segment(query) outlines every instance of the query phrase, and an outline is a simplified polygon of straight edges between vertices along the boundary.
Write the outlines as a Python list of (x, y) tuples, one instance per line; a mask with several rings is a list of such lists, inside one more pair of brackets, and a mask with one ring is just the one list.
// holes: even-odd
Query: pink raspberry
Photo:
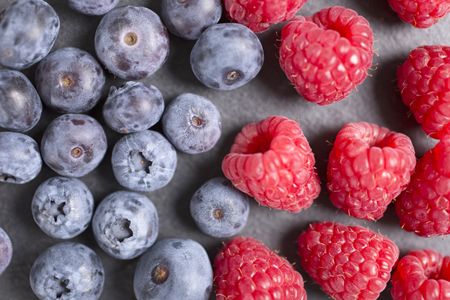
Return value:
[(365, 80), (372, 62), (373, 54), (373, 32), (367, 20), (352, 10), (338, 6), (322, 10), (310, 17), (297, 17), (284, 27), (281, 34), (280, 59), (280, 64), (289, 80), (293, 83), (299, 94), (309, 101), (322, 105), (327, 105), (343, 99), (349, 95), (357, 86)]
[(441, 254), (433, 250), (419, 250), (411, 252), (399, 260), (395, 270), (392, 276), (392, 286), (391, 293), (393, 300), (399, 300), (420, 299), (424, 300), (441, 299), (450, 299), (450, 256), (442, 257)]
[(330, 192), (330, 198), (333, 204), (348, 214), (355, 217), (370, 220), (377, 220), (381, 218), (391, 201), (397, 197), (407, 186), (416, 164), (415, 152), (411, 141), (406, 135), (390, 131), (386, 128), (373, 124), (361, 122), (363, 123), (349, 123), (342, 128), (337, 136), (329, 158), (327, 175), (328, 179), (328, 188)]
[(381, 235), (359, 226), (349, 226), (328, 222), (311, 224), (309, 228), (300, 235), (298, 242), (299, 252), (302, 267), (310, 276), (332, 299), (339, 300), (357, 299), (362, 300), (375, 300), (386, 287), (390, 277), (390, 273), (399, 256), (399, 250), (395, 243)]
[(236, 188), (253, 197), (262, 205), (277, 209), (298, 212), (309, 207), (320, 192), (320, 184), (318, 176), (314, 168), (315, 161), (313, 153), (306, 138), (297, 122), (281, 116), (272, 116), (257, 123), (247, 124), (237, 136), (229, 154), (224, 159), (222, 165), (223, 173), (233, 184)]
[(435, 138), (440, 138), (444, 127), (450, 124), (450, 47), (446, 46), (422, 46), (414, 50), (410, 53), (408, 58), (398, 70), (397, 74), (398, 80), (398, 86), (401, 92), (403, 101), (410, 109), (426, 133)]
[(431, 26), (438, 22), (439, 19), (445, 17), (450, 10), (450, 0), (388, 0), (391, 7), (398, 15), (403, 21), (409, 23), (414, 26), (418, 28), (426, 28)]
[(395, 206), (397, 214), (400, 219), (400, 223), (403, 229), (414, 232), (418, 235), (423, 236), (443, 235), (450, 234), (450, 135), (445, 135), (441, 141), (431, 150), (424, 155), (418, 162), (417, 167), (409, 185), (396, 201)]
[(298, 10), (305, 4), (307, 0), (224, 0), (224, 6), (230, 19), (235, 22), (245, 25), (255, 32), (261, 32), (267, 30), (271, 25), (286, 21), (294, 17)]

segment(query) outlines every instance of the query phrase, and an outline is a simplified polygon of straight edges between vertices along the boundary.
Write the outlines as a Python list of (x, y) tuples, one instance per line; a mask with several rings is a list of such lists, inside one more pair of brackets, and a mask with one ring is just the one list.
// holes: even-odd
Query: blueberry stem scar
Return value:
[(153, 269), (152, 273), (151, 278), (152, 276), (152, 281), (156, 284), (161, 284), (165, 282), (168, 279), (169, 275), (169, 270), (166, 266), (162, 265), (158, 265)]

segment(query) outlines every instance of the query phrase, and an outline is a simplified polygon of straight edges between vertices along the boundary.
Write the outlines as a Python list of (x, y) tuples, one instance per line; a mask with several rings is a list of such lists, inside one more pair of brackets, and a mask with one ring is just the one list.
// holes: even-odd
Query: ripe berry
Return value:
[(441, 18), (445, 17), (450, 11), (450, 2), (447, 0), (425, 0), (427, 1), (419, 0), (388, 0), (391, 7), (398, 15), (404, 22), (409, 23), (414, 26), (418, 28), (427, 28), (433, 25), (438, 22)]
[(12, 243), (9, 236), (8, 235), (1, 227), (0, 229), (0, 276), (7, 269), (11, 261), (13, 254), (13, 248)]
[(105, 14), (111, 10), (119, 4), (119, 0), (68, 0), (67, 2), (70, 7), (76, 11), (83, 14), (96, 16)]
[(296, 213), (309, 207), (320, 192), (320, 182), (314, 167), (315, 162), (314, 155), (298, 123), (285, 117), (272, 116), (257, 123), (253, 123), (246, 125), (237, 136), (229, 154), (223, 159), (222, 166), (223, 173), (234, 185), (239, 190), (249, 195), (262, 205), (272, 208)]

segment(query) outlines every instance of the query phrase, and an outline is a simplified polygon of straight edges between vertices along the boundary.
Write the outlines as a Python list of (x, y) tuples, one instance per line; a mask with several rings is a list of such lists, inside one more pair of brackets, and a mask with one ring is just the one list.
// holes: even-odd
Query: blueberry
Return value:
[(0, 64), (6, 67), (14, 69), (24, 69), (38, 62), (42, 59), (49, 53), (55, 42), (59, 32), (60, 24), (59, 18), (53, 8), (43, 0), (15, 0), (2, 13), (0, 20)]
[(32, 202), (32, 214), (36, 223), (42, 231), (51, 237), (61, 239), (70, 239), (84, 232), (90, 223), (93, 214), (94, 202), (92, 194), (83, 182), (75, 178), (57, 177), (53, 177), (42, 183), (35, 192)]
[(97, 29), (95, 36), (95, 47), (98, 57), (110, 72), (123, 79), (130, 80), (136, 80), (148, 77), (157, 71), (163, 64), (166, 60), (169, 52), (169, 40), (167, 32), (158, 15), (151, 10), (144, 7), (125, 6), (114, 9), (104, 16)]
[(36, 86), (45, 104), (50, 107), (60, 112), (77, 113), (86, 112), (92, 109), (96, 104), (100, 98), (105, 81), (105, 76), (102, 68), (95, 58), (85, 51), (75, 48), (64, 48), (55, 51), (40, 62), (36, 71)]
[(257, 36), (248, 28), (239, 24), (229, 23), (214, 25), (205, 30), (195, 45), (191, 53), (191, 65), (193, 72), (200, 82), (206, 86), (214, 89), (223, 90), (232, 90), (240, 87), (246, 84), (257, 76), (262, 67), (264, 59), (264, 54), (262, 46)]
[(134, 277), (134, 289), (137, 300), (164, 299), (203, 300), (208, 300), (212, 287), (213, 276), (211, 264), (204, 248), (198, 243), (192, 240), (174, 239), (165, 239), (159, 241), (142, 256), (138, 262)]
[(73, 177), (81, 177), (87, 174), (93, 170), (99, 165), (105, 154), (107, 149), (107, 144), (105, 132), (101, 126), (96, 120), (89, 116), (80, 114), (67, 114), (59, 117), (52, 121), (45, 131), (41, 143), (41, 149), (43, 158), (46, 164), (59, 175)]
[(162, 0), (162, 6), (161, 15), (164, 22), (171, 33), (182, 38), (193, 40), (198, 39), (203, 31), (210, 26), (219, 22), (222, 14), (222, 6), (220, 0), (186, 0), (182, 1), (178, 0)]
[(6, 270), (10, 263), (12, 258), (13, 252), (12, 242), (11, 241), (7, 233), (1, 228), (0, 229), (0, 275)]
[(167, 137), (178, 150), (190, 154), (197, 154), (209, 151), (216, 145), (221, 135), (221, 117), (220, 113), (214, 104), (207, 99), (198, 95), (186, 93), (179, 96), (170, 103), (162, 119), (164, 133)]
[(162, 188), (168, 184), (173, 177), (177, 164), (177, 155), (175, 150), (171, 144), (160, 134), (154, 131), (147, 130), (128, 135), (119, 140), (115, 146), (112, 153), (112, 165), (114, 174), (118, 182), (123, 186), (129, 189), (142, 192), (150, 192)]
[(115, 7), (116, 7), (120, 0), (68, 0), (68, 5), (74, 10), (80, 13), (88, 15), (104, 15)]
[(190, 207), (191, 214), (197, 225), (202, 232), (213, 237), (222, 238), (230, 237), (239, 233), (245, 226), (247, 222), (249, 213), (249, 198), (244, 194), (235, 189), (227, 179), (220, 177), (209, 180), (197, 190), (191, 200)]
[(0, 127), (10, 130), (16, 131), (25, 132), (31, 129), (37, 124), (40, 119), (42, 111), (42, 104), (39, 95), (27, 77), (18, 71), (6, 70), (0, 70)]
[(101, 261), (94, 251), (82, 244), (65, 242), (54, 245), (41, 253), (32, 266), (30, 274), (30, 281), (31, 287), (35, 295), (41, 300), (95, 300), (100, 298), (103, 289), (104, 279), (104, 269)]
[(159, 223), (157, 211), (153, 203), (145, 196), (134, 192), (118, 191), (107, 196), (100, 204), (95, 212), (92, 224), (95, 238), (100, 247), (107, 253), (115, 258), (125, 260), (135, 258), (139, 256), (154, 244), (158, 235), (159, 227)]
[(42, 167), (42, 160), (39, 152), (38, 145), (31, 137), (20, 133), (8, 132), (0, 132), (0, 182), (4, 182), (18, 184), (23, 184), (35, 179), (40, 172)]
[(120, 133), (130, 133), (142, 131), (148, 129), (157, 123), (160, 119), (164, 110), (164, 100), (160, 91), (155, 86), (147, 86), (140, 82), (127, 82), (125, 85), (119, 88), (112, 87), (107, 100), (103, 108), (103, 115), (106, 122), (112, 129)]

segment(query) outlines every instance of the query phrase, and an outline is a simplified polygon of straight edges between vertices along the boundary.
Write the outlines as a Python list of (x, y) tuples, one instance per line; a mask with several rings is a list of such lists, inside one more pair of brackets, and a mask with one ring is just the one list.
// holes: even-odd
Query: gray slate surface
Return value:
[[(277, 63), (276, 42), (280, 27), (260, 35), (265, 48), (266, 62), (260, 75), (247, 86), (232, 92), (219, 92), (207, 89), (198, 83), (190, 70), (189, 55), (193, 43), (171, 36), (171, 56), (163, 68), (147, 81), (161, 89), (167, 101), (184, 92), (198, 93), (212, 100), (219, 108), (222, 114), (224, 127), (223, 136), (215, 149), (209, 153), (197, 156), (179, 155), (179, 164), (175, 177), (169, 186), (159, 191), (148, 194), (158, 208), (160, 219), (160, 238), (169, 237), (192, 238), (202, 243), (213, 258), (221, 242), (199, 233), (188, 213), (189, 198), (201, 184), (208, 179), (221, 174), (220, 167), (222, 157), (227, 153), (235, 135), (245, 123), (258, 120), (273, 114), (285, 115), (300, 122), (316, 155), (318, 169), (323, 180), (331, 143), (340, 127), (349, 121), (367, 121), (377, 123), (407, 134), (412, 138), (419, 156), (434, 145), (434, 141), (426, 137), (402, 104), (395, 87), (395, 70), (411, 49), (424, 44), (450, 44), (450, 16), (429, 30), (419, 30), (401, 22), (389, 8), (386, 0), (311, 0), (299, 13), (307, 15), (329, 5), (342, 5), (355, 9), (369, 20), (375, 32), (376, 55), (370, 77), (347, 100), (331, 106), (321, 107), (307, 103), (299, 97), (284, 76)], [(430, 247), (450, 255), (450, 238), (421, 238), (401, 230), (391, 206), (383, 219), (375, 223), (360, 221), (334, 209), (324, 192), (311, 209), (297, 215), (267, 209), (252, 202), (250, 220), (242, 235), (257, 237), (298, 265), (296, 253), (296, 237), (312, 221), (331, 220), (349, 224), (361, 224), (387, 235), (397, 242), (403, 253), (411, 249)], [(0, 225), (11, 235), (15, 250), (12, 266), (0, 278), (0, 300), (18, 300), (35, 299), (28, 282), (28, 276), (31, 265), (40, 252), (58, 242), (44, 235), (33, 222), (30, 207), (32, 195), (39, 184), (55, 174), (46, 167), (37, 179), (26, 185), (20, 186), (0, 184)], [(106, 269), (106, 281), (102, 300), (122, 300), (133, 299), (132, 279), (136, 261), (127, 262), (117, 261), (104, 254), (94, 242), (92, 234), (89, 230), (75, 240), (91, 247), (100, 255)], [(62, 0), (50, 0), (50, 4), (54, 6), (62, 21), (62, 27), (55, 49), (67, 46), (79, 47), (95, 54), (93, 50), (93, 35), (101, 18), (84, 16), (69, 10)], [(97, 203), (108, 194), (120, 189), (113, 176), (109, 161), (111, 154), (109, 150), (101, 167), (82, 179), (92, 190)], [(47, 110), (39, 124), (30, 134), (39, 141), (47, 124), (58, 115)], [(318, 286), (305, 276), (308, 299), (327, 299)], [(134, 0), (120, 3), (146, 6), (159, 13), (160, 7), (159, 1)], [(110, 149), (118, 139), (119, 135), (107, 130)], [(101, 104), (91, 114), (101, 121)], [(0, 9), (12, 0), (0, 0)], [(34, 69), (24, 72), (32, 78)], [(110, 76), (110, 83), (121, 83)], [(388, 293), (384, 293), (382, 299), (389, 299)]]

